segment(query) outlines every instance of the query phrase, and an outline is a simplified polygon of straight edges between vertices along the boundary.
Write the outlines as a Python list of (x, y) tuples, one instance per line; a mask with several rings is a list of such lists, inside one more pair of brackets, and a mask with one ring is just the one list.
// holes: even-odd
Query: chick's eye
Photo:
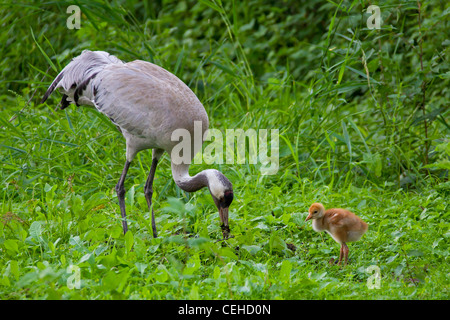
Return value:
[(317, 213), (317, 209), (316, 211), (313, 212), (316, 213)]

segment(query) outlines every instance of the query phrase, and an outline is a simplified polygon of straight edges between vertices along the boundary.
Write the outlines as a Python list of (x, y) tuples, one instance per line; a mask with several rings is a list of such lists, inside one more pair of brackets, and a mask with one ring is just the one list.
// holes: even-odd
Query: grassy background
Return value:
[[(0, 299), (12, 299), (444, 299), (449, 298), (450, 185), (448, 181), (449, 157), (450, 40), (448, 36), (450, 9), (446, 1), (385, 1), (381, 4), (382, 30), (369, 30), (366, 25), (368, 1), (201, 1), (45, 1), (5, 1), (0, 4), (1, 48), (0, 75), (0, 162)], [(126, 61), (140, 59), (155, 62), (178, 76), (192, 88), (207, 109), (212, 129), (280, 129), (280, 168), (277, 175), (261, 176), (258, 165), (214, 165), (232, 181), (236, 195), (229, 214), (233, 239), (216, 243), (221, 235), (216, 209), (206, 189), (191, 195), (183, 192), (173, 183), (167, 154), (159, 167), (154, 183), (154, 204), (160, 238), (151, 239), (150, 218), (142, 189), (150, 166), (150, 151), (141, 151), (133, 162), (126, 181), (129, 231), (124, 237), (119, 219), (120, 213), (114, 189), (125, 161), (123, 138), (107, 118), (87, 108), (55, 109), (60, 97), (56, 94), (43, 105), (37, 103), (56, 74), (84, 49), (107, 51)], [(370, 224), (369, 232), (358, 242), (350, 245), (350, 265), (342, 269), (328, 262), (339, 255), (339, 248), (328, 235), (315, 233), (305, 220), (309, 205), (318, 200), (328, 207), (348, 207)], [(80, 30), (67, 29), (67, 7), (75, 2), (82, 10)], [(372, 265), (380, 267), (381, 289), (369, 289), (367, 282), (371, 274), (365, 270)], [(81, 268), (81, 289), (70, 289), (71, 265)], [(192, 165), (191, 174), (212, 166)]]

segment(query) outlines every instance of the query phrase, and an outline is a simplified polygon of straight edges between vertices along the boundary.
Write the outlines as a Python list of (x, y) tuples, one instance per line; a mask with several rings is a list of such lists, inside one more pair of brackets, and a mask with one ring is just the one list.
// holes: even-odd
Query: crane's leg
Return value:
[(153, 150), (152, 161), (150, 172), (145, 185), (144, 188), (144, 192), (147, 202), (148, 206), (151, 211), (152, 217), (152, 225), (153, 237), (157, 239), (157, 234), (155, 218), (154, 211), (152, 205), (153, 186), (153, 182), (159, 158), (160, 158), (163, 152), (164, 151), (157, 150)]
[(126, 233), (128, 229), (127, 224), (126, 218), (125, 201), (125, 191), (124, 182), (131, 162), (127, 160), (120, 178), (115, 188), (119, 200), (119, 204), (122, 217), (123, 232)]

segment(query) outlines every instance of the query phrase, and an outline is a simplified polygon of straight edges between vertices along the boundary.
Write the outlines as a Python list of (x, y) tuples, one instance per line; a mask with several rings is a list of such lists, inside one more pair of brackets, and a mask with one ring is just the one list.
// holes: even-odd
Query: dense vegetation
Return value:
[[(373, 1), (217, 1), (74, 1), (81, 9), (81, 29), (70, 29), (66, 26), (68, 1), (6, 1), (0, 4), (0, 82), (0, 160), (0, 299), (445, 299), (449, 298), (450, 188), (448, 173), (450, 166), (450, 61), (450, 9), (447, 1), (380, 1), (381, 30), (367, 28), (367, 8)], [(280, 165), (276, 175), (261, 175), (260, 164), (192, 165), (191, 174), (210, 167), (221, 170), (233, 182), (235, 197), (230, 214), (231, 232), (235, 237), (222, 242), (217, 212), (207, 190), (190, 195), (180, 190), (171, 179), (169, 156), (165, 155), (156, 175), (153, 198), (160, 238), (152, 239), (149, 213), (142, 189), (150, 166), (150, 151), (140, 152), (132, 164), (126, 183), (130, 232), (123, 236), (115, 187), (125, 160), (125, 141), (110, 120), (91, 109), (72, 106), (60, 112), (57, 107), (60, 97), (56, 94), (41, 106), (39, 99), (59, 71), (84, 49), (107, 51), (126, 61), (141, 59), (156, 63), (177, 75), (192, 88), (206, 108), (212, 129), (280, 129)], [(350, 264), (342, 269), (328, 261), (339, 256), (339, 248), (328, 235), (315, 233), (305, 220), (309, 205), (317, 200), (329, 207), (342, 207), (352, 210), (370, 224), (369, 232), (358, 242), (350, 245)], [(367, 285), (371, 265), (380, 268), (380, 290)], [(70, 284), (79, 269), (81, 286), (73, 288)]]

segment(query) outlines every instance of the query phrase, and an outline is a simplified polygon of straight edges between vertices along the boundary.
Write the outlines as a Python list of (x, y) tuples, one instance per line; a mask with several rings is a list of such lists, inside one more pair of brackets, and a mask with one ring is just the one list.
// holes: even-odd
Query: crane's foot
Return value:
[(230, 230), (229, 226), (221, 225), (221, 227), (224, 239), (225, 240), (229, 238), (230, 238), (229, 232), (230, 234)]
[(229, 236), (225, 238), (225, 237), (221, 239), (215, 241), (215, 243), (225, 241), (227, 240), (236, 237), (233, 235), (229, 235)]

